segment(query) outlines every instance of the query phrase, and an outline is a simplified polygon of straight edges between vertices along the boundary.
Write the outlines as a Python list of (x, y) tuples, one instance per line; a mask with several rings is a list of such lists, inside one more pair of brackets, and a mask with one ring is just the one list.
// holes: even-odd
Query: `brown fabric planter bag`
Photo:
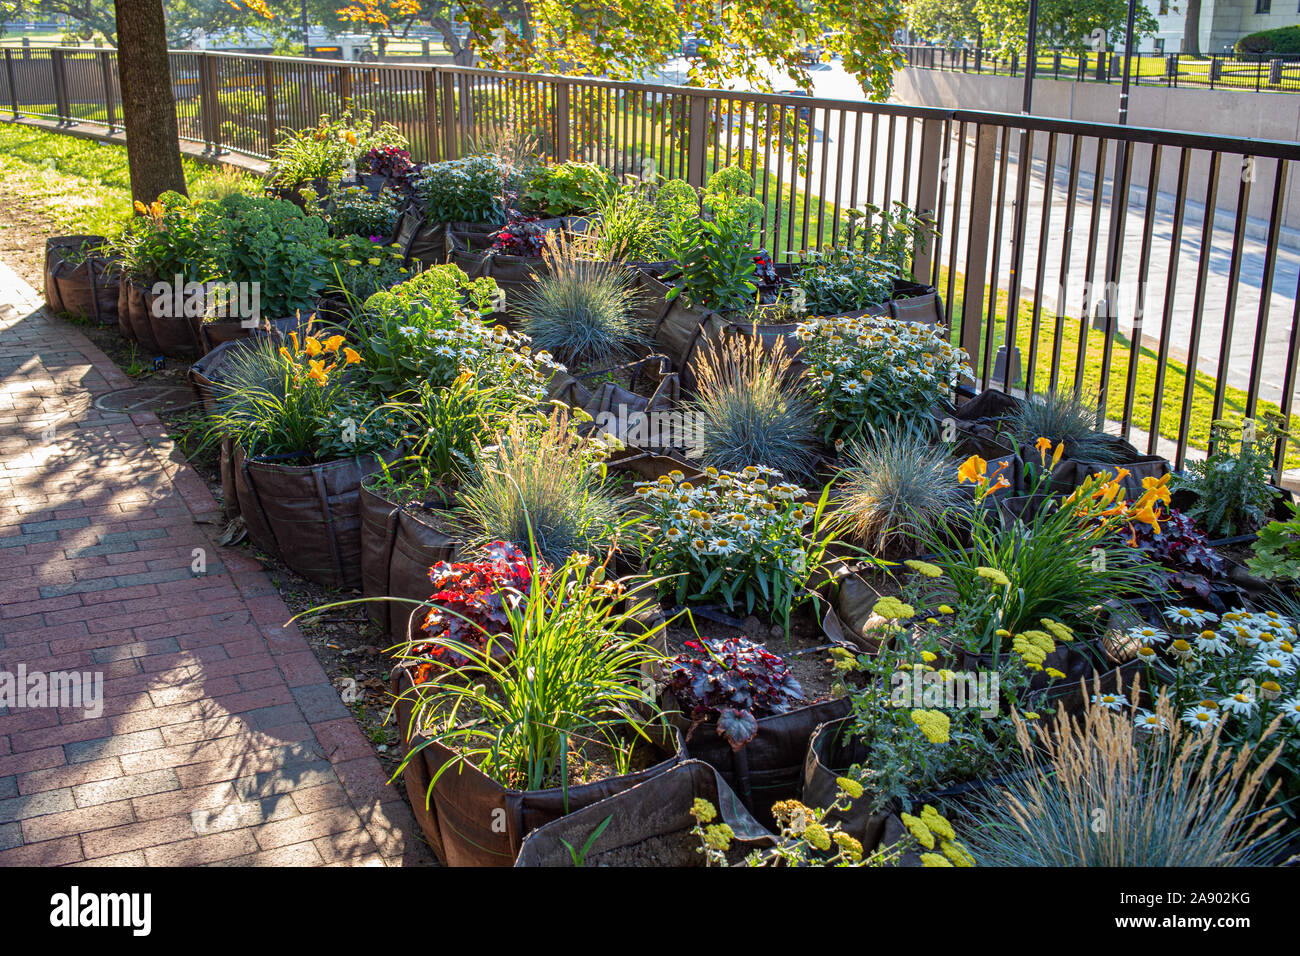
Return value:
[(145, 352), (150, 355), (162, 354), (159, 345), (154, 336), (147, 297), (149, 288), (142, 283), (134, 282), (130, 284), (128, 295), (128, 321), (130, 333), (129, 337), (136, 341)]
[[(738, 753), (717, 731), (716, 722), (701, 723), (686, 737), (690, 729), (690, 720), (680, 715), (671, 719), (685, 737), (684, 752), (686, 756), (703, 761), (714, 767), (740, 796), (755, 817), (766, 826), (774, 825), (769, 808), (775, 801), (798, 796), (802, 770), (810, 737), (818, 725), (847, 715), (850, 707), (847, 697), (818, 702), (781, 714), (759, 718), (757, 734)], [(663, 698), (664, 710), (680, 710), (672, 691), (664, 691)]]
[[(459, 542), (456, 538), (422, 521), (418, 515), (386, 500), (362, 483), (359, 499), (361, 530), (361, 570), (363, 595), (368, 598), (389, 597), (415, 601), (427, 601), (431, 592), (429, 569), (438, 562), (455, 560)], [(365, 605), (371, 620), (383, 628), (391, 644), (406, 639), (408, 622), (413, 612), (413, 605), (400, 601), (370, 601)]]
[[(511, 790), (500, 785), (467, 762), (460, 761), (456, 752), (436, 742), (428, 742), (411, 759), (406, 770), (408, 791), (416, 817), (440, 860), (448, 866), (510, 866), (515, 862), (525, 836), (534, 829), (662, 775), (682, 759), (676, 754), (642, 771), (569, 788), (566, 793), (559, 788), (531, 791)], [(395, 666), (391, 678), (394, 693), (399, 696), (413, 686), (407, 668)], [(399, 704), (398, 715), (404, 739), (410, 728), (410, 709)], [(421, 743), (405, 739), (407, 753)], [(427, 788), (436, 776), (430, 801)]]
[[(48, 238), (46, 242), (44, 289), (46, 301), (53, 311), (92, 321), (99, 325), (112, 325), (118, 321), (118, 303), (120, 295), (121, 274), (117, 259), (101, 253), (107, 239), (96, 235), (74, 235)], [(81, 250), (84, 245), (89, 251), (84, 260), (74, 265), (67, 260), (70, 255)]]
[(199, 330), (203, 320), (201, 316), (187, 316), (183, 314), (184, 302), (174, 300), (170, 285), (166, 298), (173, 298), (170, 308), (164, 308), (170, 315), (155, 315), (155, 304), (161, 297), (155, 296), (150, 287), (141, 287), (142, 303), (152, 339), (157, 345), (157, 351), (168, 357), (193, 359), (201, 356), (207, 351), (201, 339)]
[(265, 460), (249, 459), (242, 448), (234, 448), (231, 460), (236, 498), (250, 539), (257, 547), (278, 558), (302, 577), (327, 587), (360, 588), (361, 582), (360, 486), (363, 477), (379, 469), (379, 460), (373, 456), (311, 465), (289, 465)]
[[(586, 865), (601, 865), (601, 855), (635, 846), (653, 838), (686, 834), (697, 824), (690, 812), (695, 799), (705, 799), (718, 810), (717, 822), (729, 824), (734, 835), (733, 846), (743, 855), (751, 849), (774, 846), (776, 837), (757, 822), (717, 772), (702, 761), (685, 760), (652, 779), (532, 830), (524, 839), (515, 866), (520, 867), (559, 867), (574, 866), (567, 844), (580, 851), (594, 832), (609, 820), (599, 837), (591, 844), (584, 857)], [(678, 860), (665, 861), (665, 865), (703, 865), (703, 857), (692, 847)]]

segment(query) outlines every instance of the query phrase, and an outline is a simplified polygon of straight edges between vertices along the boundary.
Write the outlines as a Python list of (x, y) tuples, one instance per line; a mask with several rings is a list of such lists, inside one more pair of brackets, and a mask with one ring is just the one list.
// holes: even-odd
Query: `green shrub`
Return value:
[(525, 209), (547, 216), (562, 216), (593, 212), (600, 197), (612, 191), (617, 184), (609, 172), (594, 163), (567, 162), (556, 165), (536, 167), (526, 179), (521, 195)]
[(670, 299), (681, 295), (690, 306), (721, 312), (747, 311), (754, 305), (757, 291), (753, 245), (754, 233), (763, 212), (762, 204), (752, 197), (753, 179), (738, 167), (728, 167), (713, 173), (702, 193), (702, 214), (675, 220), (669, 230), (669, 245), (681, 267), (681, 283), (669, 292)]
[(1253, 532), (1267, 521), (1276, 492), (1269, 485), (1272, 474), (1272, 461), (1278, 432), (1271, 422), (1251, 422), (1234, 425), (1225, 421), (1211, 422), (1210, 440), (1216, 452), (1202, 461), (1189, 462), (1183, 475), (1176, 476), (1170, 486), (1175, 490), (1189, 490), (1195, 494), (1194, 502), (1183, 510), (1203, 527), (1212, 539)]
[(1236, 51), (1240, 53), (1282, 54), (1300, 54), (1300, 25), (1291, 25), (1249, 34), (1238, 40), (1235, 47)]
[(336, 190), (330, 195), (329, 210), (329, 223), (332, 234), (338, 237), (351, 236), (388, 238), (394, 232), (400, 212), (398, 198), (392, 190), (384, 190), (375, 198), (365, 186), (351, 186)]
[(506, 221), (503, 195), (506, 170), (494, 156), (476, 156), (433, 164), (424, 168), (414, 183), (415, 195), (429, 222), (465, 222), (501, 225)]
[(828, 249), (821, 252), (809, 253), (799, 268), (796, 281), (804, 311), (818, 315), (830, 315), (861, 310), (888, 301), (892, 294), (893, 286), (890, 267), (887, 263), (852, 249)]

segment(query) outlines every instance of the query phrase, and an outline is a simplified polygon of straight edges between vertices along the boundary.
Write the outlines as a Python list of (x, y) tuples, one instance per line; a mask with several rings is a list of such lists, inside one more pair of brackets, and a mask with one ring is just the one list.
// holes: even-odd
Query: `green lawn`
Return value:
[[(1144, 347), (1138, 349), (1131, 422), (1134, 428), (1149, 431), (1158, 367), (1158, 353)], [(1187, 373), (1187, 364), (1171, 360), (1166, 363), (1161, 402), (1159, 433), (1170, 440), (1177, 438)], [(1202, 450), (1207, 449), (1216, 377), (1198, 369), (1194, 376), (1189, 425), (1189, 446)], [(1106, 414), (1111, 422), (1122, 420), (1129, 363), (1130, 341), (1117, 334), (1113, 343)], [(1035, 391), (1044, 391), (1050, 386), (1050, 371), (1055, 338), (1056, 314), (1044, 308), (1041, 312), (1034, 378)], [(1100, 392), (1105, 333), (1089, 327), (1085, 341), (1082, 392), (1095, 398)], [(1075, 372), (1079, 343), (1080, 320), (1067, 317), (1062, 324), (1059, 388), (1073, 388), (1076, 380)], [(1016, 340), (1021, 350), (1022, 368), (1028, 372), (1032, 327), (1032, 298), (1024, 298), (1019, 305)], [(1223, 419), (1239, 421), (1245, 417), (1247, 394), (1242, 388), (1226, 387)], [(959, 339), (955, 326), (960, 318), (965, 280), (960, 274), (954, 277), (954, 300), (947, 312), (954, 324), (953, 341)], [(998, 290), (998, 341), (1001, 337), (1010, 308), (1007, 290)], [(1285, 463), (1287, 469), (1300, 467), (1300, 445), (1294, 437), (1288, 442)], [(1267, 413), (1281, 414), (1275, 402), (1258, 401), (1255, 418)], [(1300, 415), (1292, 415), (1290, 425), (1291, 435), (1300, 436)], [(948, 272), (945, 266), (940, 271), (939, 292), (946, 293)], [(977, 370), (981, 367), (982, 355), (973, 357)], [(1024, 387), (1023, 380), (1014, 384)]]
[[(102, 143), (15, 124), (0, 123), (0, 190), (5, 196), (18, 197), (52, 220), (67, 233), (115, 234), (131, 214), (130, 183), (124, 146)], [(190, 193), (201, 196), (226, 187), (230, 174), (188, 158), (182, 160)], [(14, 228), (20, 224), (0, 223), (0, 228)]]

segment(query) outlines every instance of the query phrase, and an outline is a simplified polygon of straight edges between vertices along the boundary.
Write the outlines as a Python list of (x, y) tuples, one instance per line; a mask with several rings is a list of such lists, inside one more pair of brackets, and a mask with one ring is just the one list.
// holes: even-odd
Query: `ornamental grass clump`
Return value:
[(705, 355), (698, 371), (697, 394), (689, 409), (696, 434), (694, 454), (701, 461), (722, 470), (738, 471), (751, 464), (776, 469), (800, 481), (811, 473), (816, 458), (815, 413), (791, 372), (791, 361), (781, 338), (769, 351), (758, 336), (740, 335), (715, 343)]
[(921, 428), (932, 409), (946, 401), (957, 382), (973, 374), (964, 351), (949, 344), (946, 329), (879, 316), (850, 317), (834, 316), (807, 320), (799, 325), (795, 334), (800, 346), (799, 358), (809, 367), (805, 376), (808, 392), (820, 411), (822, 438), (828, 443), (836, 439), (850, 440), (871, 430)]
[(842, 530), (842, 521), (826, 516), (827, 488), (816, 503), (809, 501), (804, 488), (783, 481), (780, 471), (751, 465), (738, 472), (721, 471), (710, 466), (698, 483), (690, 481), (678, 470), (653, 482), (636, 483), (635, 494), (644, 509), (647, 534), (642, 556), (651, 572), (661, 579), (663, 593), (675, 595), (676, 602), (720, 602), (730, 608), (764, 614), (788, 627), (791, 612), (811, 598), (810, 583), (822, 568), (828, 546)]
[(482, 547), (496, 540), (523, 546), (532, 541), (539, 556), (548, 563), (562, 563), (570, 553), (593, 554), (610, 546), (620, 530), (620, 504), (612, 489), (605, 483), (604, 447), (575, 434), (568, 419), (558, 413), (539, 425), (533, 416), (518, 416), (508, 423), (494, 445), (479, 446), (474, 473), (460, 489), (458, 514), (471, 547)]
[(1117, 461), (1117, 446), (1114, 439), (1097, 429), (1100, 418), (1097, 406), (1073, 390), (1051, 390), (1026, 398), (1006, 422), (1006, 428), (1020, 446), (1029, 446), (1041, 438), (1047, 438), (1053, 445), (1064, 443), (1068, 457), (1089, 462), (1110, 463)]
[(1285, 840), (1280, 811), (1271, 805), (1278, 786), (1265, 790), (1265, 779), (1284, 748), (1271, 737), (1276, 719), (1259, 741), (1262, 755), (1252, 769), (1252, 749), (1226, 746), (1219, 727), (1208, 731), (1184, 728), (1167, 696), (1160, 696), (1149, 719), (1133, 720), (1139, 698), (1136, 683), (1125, 701), (1123, 693), (1103, 694), (1097, 684), (1080, 718), (1070, 719), (1062, 712), (1055, 722), (1031, 724), (1015, 718), (1020, 765), (1024, 771), (995, 795), (975, 796), (968, 809), (976, 818), (966, 841), (980, 866), (1090, 866), (1101, 867), (1246, 866), (1274, 864)]
[(906, 552), (916, 553), (916, 538), (922, 527), (932, 528), (939, 520), (957, 520), (969, 507), (969, 500), (962, 492), (953, 463), (945, 448), (933, 444), (915, 432), (879, 431), (868, 440), (858, 440), (848, 447), (848, 465), (841, 474), (841, 500), (838, 509), (848, 522), (847, 536), (879, 556), (894, 556)]
[[(640, 618), (650, 602), (629, 600), (638, 582), (624, 585), (606, 578), (607, 566), (575, 554), (548, 568), (533, 551), (530, 573), (514, 586), (499, 586), (499, 637), (482, 643), (459, 641), (446, 632), (428, 642), (467, 662), (449, 670), (423, 652), (402, 655), (415, 668), (428, 662), (427, 679), (405, 693), (412, 702), (410, 736), (426, 738), (408, 751), (400, 770), (433, 741), (457, 749), (456, 759), (447, 761), (430, 782), (430, 793), (444, 772), (459, 772), (462, 762), (470, 763), (501, 786), (525, 790), (570, 786), (569, 754), (594, 746), (611, 757), (618, 773), (630, 772), (635, 742), (648, 739), (636, 714), (658, 714), (653, 693), (643, 687), (642, 677), (662, 659), (651, 643), (665, 624), (644, 625)], [(510, 655), (493, 654), (500, 640), (509, 643)]]
[(588, 258), (581, 240), (562, 238), (550, 233), (542, 255), (550, 268), (522, 292), (515, 305), (522, 318), (523, 327), (537, 348), (545, 349), (571, 368), (602, 368), (630, 359), (652, 342), (639, 309), (641, 298), (628, 271), (619, 263)]

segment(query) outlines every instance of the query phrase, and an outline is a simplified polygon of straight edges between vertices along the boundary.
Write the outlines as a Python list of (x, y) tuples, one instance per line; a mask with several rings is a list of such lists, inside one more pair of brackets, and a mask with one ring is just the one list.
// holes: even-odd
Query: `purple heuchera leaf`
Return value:
[(718, 733), (725, 738), (733, 749), (739, 750), (756, 735), (758, 727), (757, 721), (751, 711), (732, 708), (724, 708), (718, 716), (717, 729)]

